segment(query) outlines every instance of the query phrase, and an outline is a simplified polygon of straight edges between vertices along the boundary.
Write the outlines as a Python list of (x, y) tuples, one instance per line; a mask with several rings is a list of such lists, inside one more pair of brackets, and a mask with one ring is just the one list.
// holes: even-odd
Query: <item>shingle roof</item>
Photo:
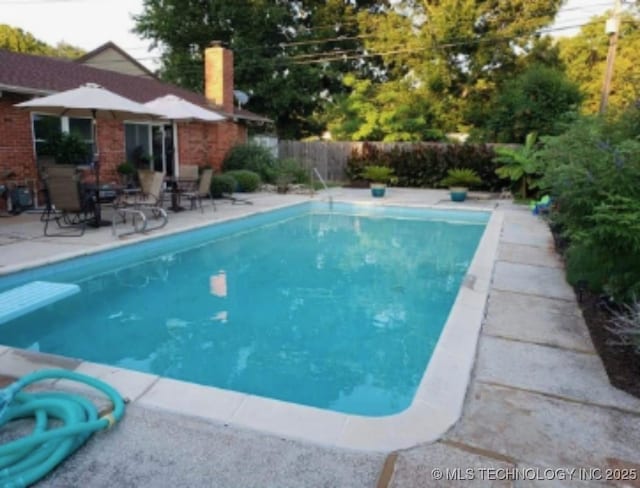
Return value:
[(8, 91), (12, 88), (25, 93), (52, 93), (74, 88), (86, 83), (96, 83), (114, 92), (137, 102), (143, 103), (168, 94), (172, 94), (204, 107), (212, 108), (221, 113), (235, 118), (259, 122), (270, 122), (270, 119), (243, 109), (235, 108), (233, 114), (226, 113), (218, 106), (210, 104), (204, 96), (158, 80), (140, 76), (133, 76), (79, 64), (72, 61), (0, 50), (0, 88)]

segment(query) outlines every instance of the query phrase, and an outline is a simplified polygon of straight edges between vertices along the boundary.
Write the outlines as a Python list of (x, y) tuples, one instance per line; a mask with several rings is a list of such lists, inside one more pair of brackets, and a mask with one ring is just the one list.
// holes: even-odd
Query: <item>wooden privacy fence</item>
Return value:
[(322, 141), (306, 142), (299, 141), (281, 140), (278, 144), (278, 155), (280, 159), (292, 158), (302, 163), (304, 167), (310, 171), (315, 167), (326, 181), (342, 181), (346, 179), (344, 170), (354, 145), (362, 145), (362, 143), (356, 142), (326, 142)]
[(280, 140), (278, 144), (278, 155), (279, 159), (292, 158), (302, 163), (305, 168), (311, 171), (315, 166), (326, 181), (346, 181), (345, 169), (347, 165), (347, 160), (354, 150), (361, 152), (364, 144), (376, 147), (385, 151), (389, 151), (395, 148), (410, 149), (416, 145), (443, 145), (443, 143), (433, 142), (375, 142), (353, 141), (342, 142), (330, 141), (314, 141), (310, 142), (287, 140)]

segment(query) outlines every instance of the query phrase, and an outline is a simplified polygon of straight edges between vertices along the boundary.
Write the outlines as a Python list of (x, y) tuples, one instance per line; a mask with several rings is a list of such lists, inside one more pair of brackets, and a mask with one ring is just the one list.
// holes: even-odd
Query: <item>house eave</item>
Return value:
[(7, 92), (22, 94), (31, 95), (49, 95), (57, 92), (53, 90), (46, 90), (42, 89), (19, 86), (9, 85), (0, 83), (0, 91)]

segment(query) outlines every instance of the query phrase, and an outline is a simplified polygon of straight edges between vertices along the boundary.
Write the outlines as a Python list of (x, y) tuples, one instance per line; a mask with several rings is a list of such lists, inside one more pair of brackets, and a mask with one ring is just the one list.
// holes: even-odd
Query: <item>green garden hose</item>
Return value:
[[(11, 488), (29, 486), (42, 478), (85, 443), (94, 432), (108, 428), (121, 419), (124, 413), (124, 401), (118, 392), (106, 383), (91, 377), (65, 370), (40, 370), (25, 376), (0, 391), (0, 430), (13, 420), (34, 418), (35, 424), (33, 430), (29, 435), (6, 443), (0, 446), (0, 487)], [(61, 379), (70, 380), (89, 385), (105, 394), (113, 404), (113, 411), (100, 417), (96, 406), (89, 400), (79, 395), (59, 392), (39, 392), (29, 393), (20, 391), (27, 386), (46, 379)]]

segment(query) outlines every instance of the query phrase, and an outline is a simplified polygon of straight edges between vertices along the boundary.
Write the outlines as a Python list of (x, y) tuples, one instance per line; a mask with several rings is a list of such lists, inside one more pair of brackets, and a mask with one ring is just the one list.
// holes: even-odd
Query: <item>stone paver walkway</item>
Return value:
[[(502, 468), (506, 471), (474, 470), (475, 482), (481, 486), (578, 486), (596, 484), (579, 482), (580, 472), (573, 473), (577, 480), (495, 480), (490, 478), (513, 476), (545, 476), (544, 470), (580, 468), (605, 470), (609, 468), (629, 468), (640, 474), (640, 401), (610, 386), (600, 359), (595, 352), (572, 290), (565, 282), (562, 265), (554, 250), (552, 237), (545, 223), (535, 218), (525, 209), (507, 206), (485, 321), (481, 334), (473, 379), (467, 397), (462, 418), (444, 438), (434, 444), (414, 448), (399, 454), (391, 484), (394, 488), (428, 486), (464, 486), (469, 484), (471, 476), (465, 481), (434, 481), (431, 475), (431, 469), (462, 468)], [(613, 486), (640, 486), (613, 482)], [(568, 475), (566, 470), (556, 476)]]
[[(467, 394), (463, 416), (440, 441), (392, 454), (353, 452), (276, 438), (256, 432), (241, 430), (191, 417), (182, 417), (132, 404), (123, 422), (110, 432), (98, 436), (38, 486), (145, 487), (183, 486), (250, 487), (395, 487), (468, 486), (472, 476), (477, 486), (601, 486), (602, 482), (559, 479), (554, 481), (498, 479), (516, 475), (544, 475), (543, 470), (581, 468), (604, 476), (608, 467), (635, 470), (640, 477), (640, 401), (610, 386), (603, 367), (594, 349), (571, 288), (565, 283), (563, 265), (554, 251), (552, 238), (545, 223), (531, 215), (527, 209), (502, 202), (494, 202), (505, 217), (487, 310), (478, 348), (474, 374)], [(445, 198), (443, 191), (393, 190), (388, 201), (395, 203), (437, 203)], [(15, 228), (4, 236), (0, 227), (0, 243), (5, 249), (30, 232)], [(435, 480), (432, 470), (448, 468), (465, 480)], [(365, 198), (364, 193), (348, 190), (335, 192), (336, 198)], [(636, 483), (609, 482), (613, 486), (640, 486)], [(13, 372), (3, 370), (0, 350), (0, 374), (9, 375)], [(265, 205), (281, 201), (265, 196)], [(40, 254), (41, 238), (32, 248)]]

